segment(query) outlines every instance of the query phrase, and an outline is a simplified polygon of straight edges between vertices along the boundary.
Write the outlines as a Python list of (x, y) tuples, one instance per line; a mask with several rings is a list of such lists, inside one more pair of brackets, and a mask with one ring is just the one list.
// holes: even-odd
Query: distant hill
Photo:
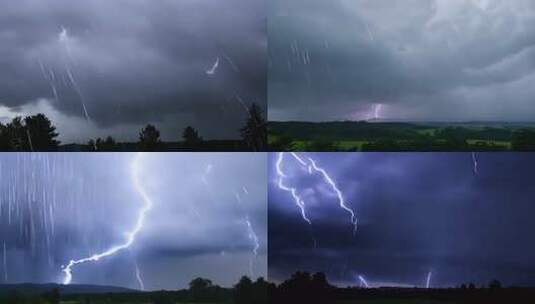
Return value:
[(55, 284), (51, 283), (47, 284), (41, 284), (25, 283), (23, 284), (8, 284), (0, 285), (0, 294), (10, 293), (8, 292), (15, 291), (20, 292), (24, 294), (40, 294), (48, 292), (56, 288), (58, 288), (61, 294), (67, 295), (70, 294), (90, 294), (113, 293), (130, 293), (139, 292), (136, 290), (120, 287), (109, 286), (89, 285), (77, 285), (75, 284), (71, 285)]

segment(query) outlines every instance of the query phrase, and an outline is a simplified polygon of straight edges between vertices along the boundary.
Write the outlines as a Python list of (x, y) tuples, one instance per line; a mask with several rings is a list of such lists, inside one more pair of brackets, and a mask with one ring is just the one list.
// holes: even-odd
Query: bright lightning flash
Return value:
[(131, 172), (132, 180), (135, 188), (142, 198), (144, 205), (140, 211), (134, 228), (126, 234), (126, 239), (124, 243), (113, 247), (104, 252), (93, 255), (89, 257), (77, 260), (71, 260), (67, 266), (63, 267), (63, 271), (65, 276), (64, 279), (63, 284), (67, 285), (72, 282), (72, 268), (77, 265), (89, 262), (96, 262), (105, 257), (110, 256), (130, 247), (134, 242), (138, 234), (143, 228), (147, 212), (151, 210), (153, 206), (153, 203), (145, 190), (142, 186), (139, 178), (140, 164), (143, 157), (143, 153), (137, 154), (132, 163)]

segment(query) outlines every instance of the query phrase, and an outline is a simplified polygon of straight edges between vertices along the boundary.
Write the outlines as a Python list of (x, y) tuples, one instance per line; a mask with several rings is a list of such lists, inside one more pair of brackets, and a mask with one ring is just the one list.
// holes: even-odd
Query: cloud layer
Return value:
[(305, 120), (316, 121), (350, 119), (361, 120), (374, 118), (377, 105), (383, 106), (378, 118), (401, 120), (494, 120), (533, 121), (535, 111), (532, 105), (535, 92), (531, 84), (535, 79), (535, 4), (528, 0), (501, 1), (497, 0), (377, 0), (293, 1), (274, 0), (269, 9), (269, 87), (270, 101), (269, 116), (271, 120)]
[[(196, 126), (208, 138), (222, 138), (237, 137), (237, 131), (247, 116), (237, 97), (242, 98), (246, 104), (256, 102), (265, 107), (266, 89), (266, 46), (265, 9), (263, 1), (230, 0), (224, 2), (209, 0), (193, 1), (97, 0), (84, 1), (80, 3), (64, 0), (48, 1), (24, 0), (3, 2), (0, 12), (0, 43), (3, 47), (0, 53), (0, 102), (5, 108), (2, 117), (28, 113), (35, 104), (44, 100), (57, 114), (59, 126), (67, 120), (71, 128), (95, 130), (91, 133), (103, 134), (116, 132), (123, 138), (135, 138), (139, 127), (150, 122), (158, 124), (168, 139), (177, 139), (180, 135), (179, 130), (189, 124)], [(222, 62), (214, 75), (205, 74), (218, 58)], [(85, 122), (82, 100), (85, 104), (91, 123)], [(127, 134), (121, 134), (117, 129), (134, 128)], [(83, 135), (65, 140), (87, 140)]]

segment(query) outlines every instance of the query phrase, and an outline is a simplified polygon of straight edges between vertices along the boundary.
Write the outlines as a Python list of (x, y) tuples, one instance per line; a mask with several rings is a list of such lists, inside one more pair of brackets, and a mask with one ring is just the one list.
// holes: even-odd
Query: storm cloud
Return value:
[[(20, 1), (4, 1), (0, 6), (0, 114), (4, 121), (13, 116), (43, 112), (53, 119), (65, 141), (85, 142), (91, 136), (113, 135), (125, 139), (135, 139), (140, 128), (148, 123), (157, 124), (166, 140), (178, 140), (185, 125), (194, 125), (205, 138), (235, 138), (248, 115), (239, 99), (248, 105), (254, 102), (266, 108), (266, 8), (263, 0), (196, 1), (94, 0), (78, 2), (63, 0), (24, 0)], [(219, 57), (220, 65), (212, 76), (206, 73)]]
[(270, 173), (268, 193), (269, 217), (269, 276), (272, 281), (282, 281), (295, 271), (320, 271), (326, 273), (330, 281), (341, 286), (358, 285), (357, 275), (363, 275), (372, 286), (425, 286), (427, 275), (432, 270), (432, 287), (458, 286), (463, 283), (474, 282), (477, 286), (486, 285), (491, 279), (498, 279), (506, 286), (535, 286), (535, 246), (532, 240), (535, 189), (530, 177), (535, 165), (532, 154), (482, 153), (476, 154), (477, 170), (470, 153), (300, 153), (300, 157), (305, 160), (309, 157), (328, 172), (343, 193), (347, 204), (355, 213), (358, 219), (358, 227), (355, 234), (348, 212), (341, 208), (334, 192), (318, 173), (309, 171), (288, 154), (282, 164), (285, 185), (296, 189), (305, 204), (306, 214), (311, 224), (304, 220), (290, 193), (279, 188), (279, 176), (274, 168), (278, 156), (270, 156)]
[(269, 7), (269, 120), (296, 120), (313, 121), (382, 119), (387, 120), (448, 121), (483, 120), (532, 121), (535, 116), (533, 83), (535, 79), (535, 2), (527, 0), (336, 0), (332, 1), (304, 0), (273, 0)]

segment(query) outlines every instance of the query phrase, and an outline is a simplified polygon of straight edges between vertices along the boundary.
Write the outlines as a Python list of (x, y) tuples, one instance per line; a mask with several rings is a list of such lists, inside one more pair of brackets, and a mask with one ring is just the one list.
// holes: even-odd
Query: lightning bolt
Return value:
[(476, 152), (472, 152), (473, 169), (474, 174), (477, 176), (479, 176), (479, 172), (478, 163), (477, 153)]
[[(307, 158), (308, 162), (296, 153), (292, 152), (290, 154), (303, 168), (307, 170), (310, 175), (317, 171), (322, 176), (324, 181), (328, 184), (337, 197), (340, 208), (349, 213), (351, 223), (354, 227), (354, 233), (356, 233), (358, 225), (358, 220), (353, 210), (348, 207), (343, 194), (331, 176), (327, 172), (327, 171), (317, 165), (316, 161), (309, 157)], [(284, 159), (285, 153), (281, 152), (278, 156), (276, 164), (276, 169), (278, 177), (278, 188), (284, 191), (290, 192), (294, 200), (296, 205), (300, 208), (302, 217), (307, 223), (311, 224), (311, 220), (306, 216), (306, 207), (304, 202), (297, 193), (297, 189), (285, 185), (284, 180), (287, 176), (283, 171), (282, 166)]]
[(207, 75), (211, 76), (215, 74), (219, 66), (220, 61), (219, 56), (216, 60), (216, 61), (212, 67), (210, 68), (212, 69), (207, 70), (206, 73)]
[(426, 288), (428, 289), (430, 288), (430, 284), (432, 275), (432, 271), (429, 271), (428, 276), (427, 274), (426, 284)]
[(342, 193), (334, 181), (324, 169), (317, 166), (316, 162), (313, 159), (309, 158), (311, 164), (313, 169), (318, 172), (322, 175), (326, 183), (330, 185), (333, 191), (337, 196), (339, 203), (340, 208), (341, 208), (349, 213), (351, 217), (351, 222), (354, 227), (354, 231), (356, 234), (358, 224), (358, 220), (355, 215), (354, 211), (347, 206), (345, 199)]
[[(285, 153), (281, 152), (278, 156), (276, 164), (276, 169), (278, 177), (278, 187), (282, 190), (290, 193), (292, 196), (296, 205), (301, 211), (301, 215), (304, 221), (311, 225), (312, 224), (311, 220), (307, 217), (306, 212), (306, 207), (304, 201), (298, 196), (296, 188), (289, 187), (284, 184), (284, 180), (287, 176), (283, 171), (282, 166), (284, 159)], [(299, 161), (301, 159), (294, 153), (292, 153)]]
[(145, 291), (145, 288), (144, 283), (142, 279), (141, 273), (139, 267), (137, 263), (137, 261), (135, 261), (135, 272), (136, 278), (137, 280), (141, 290), (144, 291)]
[(358, 275), (358, 278), (361, 284), (361, 288), (363, 286), (367, 288), (369, 288), (369, 286), (367, 282), (362, 275)]
[(72, 282), (72, 268), (80, 264), (91, 262), (96, 262), (103, 258), (110, 256), (130, 247), (134, 242), (138, 234), (143, 228), (147, 212), (151, 210), (153, 206), (153, 203), (145, 190), (142, 186), (139, 178), (140, 164), (143, 157), (144, 153), (138, 153), (134, 159), (131, 166), (131, 174), (134, 187), (142, 198), (143, 202), (143, 206), (139, 212), (136, 223), (132, 230), (127, 233), (125, 243), (112, 247), (106, 251), (84, 258), (77, 260), (71, 260), (67, 266), (63, 267), (64, 277), (63, 284), (67, 285)]
[[(247, 226), (247, 227), (249, 239), (253, 242), (253, 247), (252, 251), (255, 258), (258, 254), (258, 250), (260, 246), (258, 237), (253, 228), (251, 222), (248, 215), (247, 217), (246, 215), (245, 222)], [(253, 257), (251, 257), (250, 262), (250, 273), (252, 277), (254, 276), (253, 265)]]

